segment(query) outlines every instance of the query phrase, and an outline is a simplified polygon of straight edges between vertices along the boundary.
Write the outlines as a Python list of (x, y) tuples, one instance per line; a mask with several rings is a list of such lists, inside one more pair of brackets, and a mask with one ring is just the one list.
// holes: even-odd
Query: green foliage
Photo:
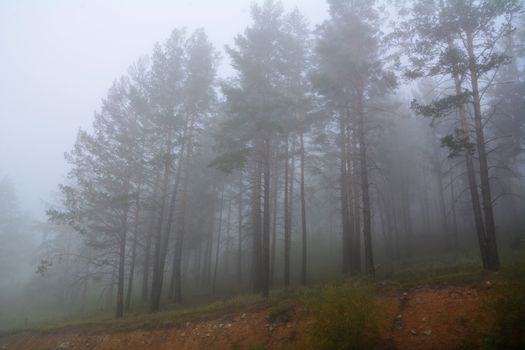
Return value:
[(467, 154), (473, 155), (475, 145), (469, 141), (469, 137), (464, 134), (460, 129), (456, 129), (455, 134), (451, 134), (444, 136), (441, 140), (441, 147), (449, 149), (449, 153), (448, 157), (452, 158)]
[(379, 347), (379, 328), (376, 316), (377, 311), (374, 301), (375, 292), (373, 285), (360, 281), (352, 281), (340, 286), (326, 286), (318, 293), (307, 301), (308, 310), (312, 316), (312, 320), (308, 327), (309, 333), (316, 349), (373, 349)]
[(215, 158), (209, 165), (209, 167), (214, 167), (225, 173), (230, 174), (235, 170), (243, 168), (247, 160), (248, 155), (250, 153), (248, 149), (241, 149), (243, 150), (223, 154)]
[(468, 93), (464, 93), (460, 95), (450, 95), (435, 101), (427, 105), (420, 105), (415, 99), (411, 103), (411, 109), (415, 111), (415, 113), (424, 117), (429, 117), (433, 120), (439, 119), (447, 116), (456, 111), (461, 106), (466, 104), (469, 100), (470, 94)]

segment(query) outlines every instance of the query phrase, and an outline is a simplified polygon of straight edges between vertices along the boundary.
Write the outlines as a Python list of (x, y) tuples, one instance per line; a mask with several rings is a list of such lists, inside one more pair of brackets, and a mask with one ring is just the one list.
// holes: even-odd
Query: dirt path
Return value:
[[(258, 346), (270, 349), (308, 349), (308, 337), (302, 332), (304, 325), (300, 319), (301, 307), (293, 307), (285, 316), (271, 319), (269, 310), (249, 311), (226, 315), (218, 319), (194, 323), (188, 322), (182, 326), (153, 330), (142, 330), (105, 334), (99, 331), (95, 334), (89, 334), (89, 329), (55, 331), (46, 333), (24, 332), (0, 337), (0, 350), (65, 350), (69, 349), (82, 350), (98, 350), (181, 349), (248, 349)], [(403, 291), (391, 291), (378, 298), (382, 319), (382, 332), (389, 345), (388, 349), (456, 349), (466, 340), (475, 337), (470, 324), (480, 303), (479, 293), (476, 289), (463, 287), (431, 288), (422, 287)]]

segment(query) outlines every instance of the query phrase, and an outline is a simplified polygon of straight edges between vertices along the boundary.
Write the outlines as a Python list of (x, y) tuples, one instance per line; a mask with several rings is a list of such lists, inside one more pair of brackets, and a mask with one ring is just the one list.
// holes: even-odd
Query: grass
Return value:
[(497, 281), (494, 285), (493, 292), (486, 296), (483, 304), (482, 311), (489, 315), (489, 320), (488, 325), (483, 328), (481, 333), (483, 340), (482, 346), (486, 349), (525, 349), (525, 257), (522, 260), (503, 268)]
[[(189, 321), (196, 322), (220, 317), (241, 310), (267, 307), (268, 303), (264, 298), (254, 295), (245, 295), (203, 305), (182, 307), (153, 314), (137, 313), (130, 313), (126, 315), (121, 319), (115, 319), (113, 313), (97, 313), (82, 317), (67, 318), (54, 322), (46, 322), (29, 329), (24, 329), (36, 332), (50, 332), (68, 329), (81, 329), (92, 334), (132, 331), (138, 329), (151, 329), (176, 326), (181, 325)], [(24, 331), (23, 327), (6, 332), (9, 333)]]
[[(306, 336), (319, 349), (373, 349), (381, 346), (378, 323), (381, 315), (374, 302), (375, 295), (385, 288), (409, 288), (421, 285), (479, 285), (489, 277), (495, 286), (486, 295), (484, 315), (490, 313), (492, 321), (480, 327), (480, 336), (486, 349), (504, 349), (525, 348), (525, 256), (522, 252), (515, 255), (505, 255), (502, 262), (503, 269), (500, 273), (487, 276), (483, 274), (476, 259), (451, 257), (422, 259), (408, 264), (400, 262), (389, 271), (380, 270), (376, 281), (354, 279), (340, 283), (305, 287), (273, 289), (268, 299), (253, 295), (246, 295), (200, 305), (179, 306), (156, 314), (147, 314), (143, 309), (127, 314), (121, 320), (115, 320), (112, 312), (101, 312), (81, 317), (69, 317), (57, 322), (43, 323), (32, 328), (35, 332), (50, 332), (69, 329), (81, 329), (83, 333), (95, 334), (170, 327), (218, 318), (226, 318), (235, 313), (253, 310), (267, 310), (270, 322), (284, 324), (293, 319), (300, 319), (307, 332)], [(233, 342), (232, 349), (237, 348)]]
[(312, 343), (316, 349), (337, 349), (341, 350), (364, 349), (374, 349), (380, 346), (379, 326), (377, 317), (378, 311), (374, 302), (375, 288), (372, 283), (364, 281), (348, 281), (341, 285), (327, 286), (320, 289), (318, 293), (305, 301), (310, 319), (307, 328)]

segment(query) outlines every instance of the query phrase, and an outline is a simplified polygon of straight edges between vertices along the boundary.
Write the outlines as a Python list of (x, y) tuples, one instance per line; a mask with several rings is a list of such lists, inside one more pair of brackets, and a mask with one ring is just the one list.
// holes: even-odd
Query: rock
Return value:
[(231, 325), (233, 324), (229, 323), (225, 325), (224, 328), (230, 328), (233, 326)]
[(488, 289), (492, 287), (492, 283), (488, 280), (486, 281), (485, 282), (485, 287)]
[(223, 328), (224, 325), (221, 323), (219, 324), (219, 328)]
[(410, 329), (410, 333), (413, 335), (417, 335), (417, 333), (414, 329)]
[(426, 330), (423, 332), (426, 336), (430, 336), (432, 334), (432, 330)]
[(58, 349), (68, 349), (70, 348), (70, 344), (67, 342), (63, 342), (65, 343), (62, 343), (58, 345)]
[(241, 316), (241, 319), (245, 319), (246, 318), (246, 314), (244, 312)]
[(397, 320), (401, 320), (403, 316), (401, 315), (403, 314), (398, 314), (396, 317)]

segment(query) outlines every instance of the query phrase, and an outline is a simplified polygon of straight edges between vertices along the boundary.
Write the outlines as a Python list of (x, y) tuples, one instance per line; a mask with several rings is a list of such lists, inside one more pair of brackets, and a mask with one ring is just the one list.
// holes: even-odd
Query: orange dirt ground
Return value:
[[(269, 349), (299, 349), (303, 350), (312, 348), (304, 331), (304, 321), (300, 321), (298, 316), (302, 311), (299, 305), (292, 308), (288, 315), (270, 321), (269, 310), (254, 310), (225, 315), (218, 319), (193, 323), (189, 322), (181, 326), (151, 330), (137, 330), (118, 333), (106, 333), (100, 330), (90, 331), (89, 326), (45, 332), (34, 332), (26, 331), (0, 336), (0, 350), (65, 350), (69, 349), (82, 350), (128, 350), (151, 349), (167, 350), (204, 349), (249, 349), (256, 346)], [(475, 340), (475, 332), (470, 325), (480, 305), (480, 293), (477, 289), (466, 287), (445, 287), (441, 288), (419, 287), (404, 291), (392, 290), (384, 292), (378, 299), (385, 349), (457, 349), (465, 340)]]

